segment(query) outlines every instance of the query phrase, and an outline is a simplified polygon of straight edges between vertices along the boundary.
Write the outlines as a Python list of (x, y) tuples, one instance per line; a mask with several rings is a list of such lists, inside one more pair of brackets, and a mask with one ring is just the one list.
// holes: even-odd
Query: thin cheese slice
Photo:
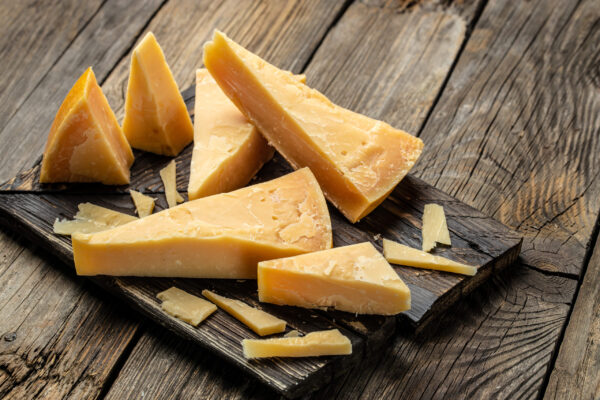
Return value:
[(331, 222), (325, 200), (316, 180), (309, 169), (303, 169), (279, 178), (235, 191), (194, 200), (153, 214), (126, 225), (94, 234), (76, 234), (72, 236), (74, 259), (77, 273), (81, 275), (116, 275), (239, 279), (256, 278), (257, 262), (265, 260), (290, 256), (330, 248), (332, 244)]
[(172, 156), (179, 154), (182, 149), (193, 140), (193, 126), (185, 104), (161, 48), (153, 35), (150, 31), (133, 51), (127, 90), (123, 130), (132, 147), (154, 153)]
[(160, 170), (160, 175), (163, 182), (165, 192), (165, 196), (169, 207), (175, 207), (179, 203), (183, 202), (184, 200), (178, 192), (176, 188), (176, 167), (175, 160), (172, 160), (167, 166)]
[(300, 337), (300, 334), (298, 330), (292, 330), (290, 331), (283, 336), (285, 337)]
[(327, 197), (352, 223), (365, 216), (384, 200), (415, 163), (422, 151), (423, 143), (420, 139), (386, 124), (335, 105), (322, 94), (300, 82), (288, 72), (279, 69), (246, 50), (216, 30), (212, 41), (204, 45), (204, 63), (223, 91), (268, 140), (295, 168), (310, 166)]
[(286, 321), (280, 319), (261, 310), (252, 307), (241, 301), (221, 296), (208, 290), (203, 290), (202, 295), (253, 330), (256, 333), (261, 336), (284, 332), (286, 327)]
[(161, 307), (166, 313), (192, 325), (197, 326), (217, 309), (215, 305), (203, 299), (188, 293), (176, 287), (172, 287), (167, 290), (159, 293), (155, 296), (162, 301)]
[(451, 242), (443, 207), (436, 204), (426, 204), (424, 208), (422, 231), (422, 247), (423, 251), (429, 252), (435, 247), (436, 243), (444, 244), (450, 246)]
[(436, 256), (420, 250), (412, 248), (390, 240), (384, 239), (383, 244), (384, 255), (387, 260), (392, 263), (402, 265), (420, 268), (436, 270), (468, 275), (475, 275), (477, 271), (476, 267), (456, 262), (440, 256)]
[(137, 220), (138, 218), (119, 212), (102, 207), (89, 203), (82, 203), (78, 205), (78, 211), (75, 215), (73, 220), (62, 220), (56, 219), (53, 226), (54, 233), (64, 235), (71, 235), (75, 233), (91, 233), (103, 231), (109, 229)]
[(336, 329), (312, 332), (304, 336), (300, 337), (287, 337), (267, 339), (243, 339), (242, 344), (245, 358), (287, 357), (304, 357), (334, 355), (345, 355), (352, 354), (352, 345), (349, 339)]
[(130, 194), (134, 203), (139, 217), (141, 218), (149, 215), (153, 212), (155, 204), (155, 199), (151, 197), (134, 190), (130, 190)]
[(188, 196), (190, 200), (237, 189), (246, 185), (262, 166), (266, 162), (272, 157), (274, 151), (258, 131), (223, 93), (206, 69), (199, 69), (196, 73), (196, 86), (194, 128), (194, 146), (190, 170), (190, 178), (188, 188)]
[(135, 158), (107, 100), (97, 82), (92, 69), (88, 68), (71, 89), (60, 107), (50, 130), (43, 156), (40, 177), (40, 183), (59, 182), (98, 182), (117, 185), (129, 183), (130, 177), (129, 169)]
[(258, 292), (260, 301), (283, 305), (291, 305), (310, 308), (332, 307), (339, 310), (362, 314), (395, 315), (410, 308), (410, 291), (393, 269), (370, 242), (360, 244), (348, 246), (282, 259), (265, 261), (258, 264)]

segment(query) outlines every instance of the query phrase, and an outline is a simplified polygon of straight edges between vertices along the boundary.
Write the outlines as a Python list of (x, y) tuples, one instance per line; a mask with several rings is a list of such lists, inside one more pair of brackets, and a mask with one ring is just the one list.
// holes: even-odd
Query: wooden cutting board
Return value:
[[(422, 212), (425, 204), (436, 203), (444, 206), (452, 242), (452, 248), (438, 248), (433, 253), (480, 267), (474, 277), (464, 277), (448, 273), (395, 266), (396, 271), (411, 289), (412, 309), (396, 317), (362, 316), (341, 312), (309, 310), (258, 303), (256, 280), (241, 280), (92, 277), (88, 278), (132, 307), (184, 338), (192, 341), (226, 359), (287, 397), (297, 397), (317, 389), (334, 377), (341, 374), (361, 360), (367, 353), (382, 348), (395, 331), (397, 322), (421, 329), (464, 295), (475, 288), (497, 271), (513, 263), (519, 254), (522, 238), (510, 229), (416, 178), (408, 175), (377, 209), (357, 224), (351, 224), (330, 204), (334, 246), (370, 241), (380, 250), (382, 236), (420, 249)], [(56, 218), (73, 218), (79, 203), (89, 202), (134, 215), (135, 208), (128, 193), (129, 188), (157, 197), (155, 212), (167, 207), (158, 170), (167, 165), (171, 158), (136, 151), (130, 186), (111, 187), (95, 184), (38, 184), (40, 163), (0, 186), (0, 223), (26, 236), (62, 260), (70, 272), (74, 273), (70, 237), (54, 235), (52, 225)], [(246, 360), (242, 355), (241, 340), (258, 336), (220, 309), (198, 327), (193, 327), (164, 313), (155, 295), (171, 286), (176, 286), (198, 296), (205, 288), (259, 307), (287, 321), (289, 330), (295, 329), (303, 333), (335, 327), (352, 340), (353, 354), (349, 356), (291, 359)], [(251, 184), (275, 178), (291, 171), (290, 167), (278, 154), (266, 165)], [(178, 191), (185, 196), (187, 186), (192, 146), (190, 145), (176, 158)], [(194, 87), (182, 92), (193, 117)]]

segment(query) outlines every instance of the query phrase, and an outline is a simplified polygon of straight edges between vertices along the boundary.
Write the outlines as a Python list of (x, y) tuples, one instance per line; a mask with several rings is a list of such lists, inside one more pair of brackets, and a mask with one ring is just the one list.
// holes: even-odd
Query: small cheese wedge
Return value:
[(258, 263), (258, 292), (260, 301), (283, 305), (290, 305), (311, 308), (332, 307), (339, 310), (362, 314), (395, 315), (410, 308), (410, 290), (384, 258), (369, 242), (353, 245), (282, 259), (265, 261)]
[(287, 337), (267, 339), (243, 339), (242, 344), (245, 358), (287, 357), (304, 357), (334, 355), (345, 355), (352, 354), (352, 345), (349, 339), (345, 336), (337, 329), (312, 332), (304, 336), (300, 337)]
[(165, 193), (166, 200), (169, 207), (175, 207), (179, 203), (184, 201), (183, 197), (179, 194), (176, 188), (176, 167), (175, 160), (172, 160), (167, 166), (161, 169), (159, 173), (163, 182)]
[(412, 248), (390, 240), (383, 239), (383, 245), (384, 255), (387, 260), (392, 263), (402, 265), (420, 268), (436, 270), (468, 275), (474, 275), (478, 272), (476, 267), (456, 262), (440, 256), (436, 256), (420, 250)]
[(190, 324), (190, 325), (197, 326), (215, 311), (217, 310), (217, 306), (212, 303), (201, 298), (188, 293), (176, 287), (172, 287), (157, 294), (157, 298), (162, 301), (161, 308), (167, 313), (172, 316)]
[(162, 50), (153, 34), (149, 32), (133, 51), (127, 90), (123, 131), (132, 147), (149, 152), (171, 156), (179, 154), (181, 150), (193, 140), (193, 126), (184, 101), (169, 67)]
[(250, 328), (256, 333), (261, 336), (284, 332), (286, 328), (286, 321), (280, 319), (268, 313), (250, 306), (241, 301), (221, 296), (208, 290), (203, 290), (202, 295)]
[(82, 203), (78, 205), (78, 211), (75, 215), (73, 220), (62, 220), (56, 219), (53, 226), (54, 233), (64, 235), (71, 235), (75, 233), (91, 233), (103, 231), (109, 229), (137, 220), (136, 217), (109, 209), (89, 203)]
[(290, 256), (330, 248), (332, 244), (331, 222), (325, 200), (316, 180), (309, 169), (303, 169), (273, 180), (244, 188), (233, 192), (211, 196), (191, 201), (153, 214), (126, 225), (94, 234), (74, 234), (72, 238), (75, 265), (78, 275), (113, 275), (241, 279), (256, 278), (257, 262), (265, 260)]
[(199, 69), (196, 73), (196, 87), (194, 129), (194, 146), (190, 168), (190, 176), (188, 188), (188, 196), (190, 200), (237, 189), (247, 184), (256, 173), (273, 155), (274, 150), (258, 131), (223, 93), (206, 69)]
[(322, 94), (295, 79), (289, 72), (283, 71), (266, 62), (237, 44), (217, 30), (212, 41), (204, 45), (204, 63), (223, 91), (268, 140), (295, 168), (310, 166), (326, 196), (353, 223), (365, 216), (384, 200), (415, 163), (422, 151), (423, 143), (420, 139), (386, 124), (335, 105)]
[(53, 122), (44, 151), (40, 175), (40, 183), (61, 182), (99, 182), (109, 185), (129, 184), (130, 174), (129, 169), (134, 159), (132, 151), (90, 67), (84, 72), (71, 89), (60, 107)]
[(443, 244), (450, 246), (451, 242), (443, 207), (437, 204), (426, 204), (424, 208), (422, 231), (422, 250), (428, 252), (432, 250), (435, 246), (437, 242)]
[(151, 197), (134, 190), (130, 190), (130, 194), (135, 206), (139, 217), (141, 218), (149, 215), (153, 212), (155, 204), (155, 199)]

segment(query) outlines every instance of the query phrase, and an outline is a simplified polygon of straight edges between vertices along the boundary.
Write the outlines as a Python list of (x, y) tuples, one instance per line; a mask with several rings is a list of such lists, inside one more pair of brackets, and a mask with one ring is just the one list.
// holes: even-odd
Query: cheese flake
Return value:
[(334, 355), (347, 355), (352, 353), (352, 345), (349, 339), (345, 336), (337, 329), (312, 332), (304, 336), (299, 337), (286, 337), (267, 339), (243, 339), (242, 344), (245, 358), (286, 357), (304, 357)]
[(443, 244), (450, 246), (451, 244), (450, 236), (443, 207), (437, 204), (427, 204), (424, 208), (422, 231), (422, 250), (428, 252), (432, 250), (435, 246), (437, 242)]
[(199, 297), (195, 296), (175, 287), (170, 288), (157, 294), (157, 298), (162, 301), (161, 308), (167, 313), (193, 326), (197, 326), (215, 311), (217, 310), (217, 306)]
[(151, 197), (134, 190), (130, 190), (130, 194), (136, 208), (139, 218), (145, 217), (152, 214), (155, 204), (155, 199)]

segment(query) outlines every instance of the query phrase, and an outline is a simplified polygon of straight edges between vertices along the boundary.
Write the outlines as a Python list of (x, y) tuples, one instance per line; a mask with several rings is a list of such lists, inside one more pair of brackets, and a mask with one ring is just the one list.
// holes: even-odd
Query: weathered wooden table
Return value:
[[(401, 329), (389, 347), (368, 357), (367, 362), (313, 395), (317, 398), (565, 398), (600, 399), (600, 245), (597, 241), (600, 198), (600, 0), (539, 0), (389, 1), (217, 1), (151, 0), (140, 2), (117, 0), (14, 2), (0, 1), (0, 181), (32, 165), (39, 156), (58, 105), (83, 68), (92, 65), (118, 117), (122, 113), (131, 46), (149, 29), (158, 36), (181, 89), (191, 85), (202, 56), (202, 45), (216, 27), (281, 67), (308, 74), (308, 82), (340, 104), (387, 121), (422, 137), (427, 147), (413, 174), (519, 231), (525, 238), (519, 262), (452, 307), (446, 316), (418, 335)], [(221, 361), (132, 312), (86, 281), (64, 272), (56, 260), (7, 229), (0, 231), (0, 398), (271, 398), (275, 394)]]

